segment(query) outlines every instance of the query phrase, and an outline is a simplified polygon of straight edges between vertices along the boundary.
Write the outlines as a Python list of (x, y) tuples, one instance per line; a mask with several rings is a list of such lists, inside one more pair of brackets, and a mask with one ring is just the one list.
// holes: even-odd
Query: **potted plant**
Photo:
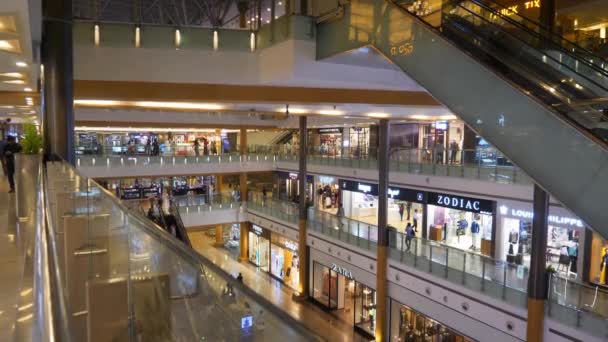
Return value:
[(22, 153), (27, 154), (37, 154), (41, 151), (43, 141), (41, 136), (36, 125), (30, 121), (23, 124), (23, 137), (20, 141), (22, 148)]

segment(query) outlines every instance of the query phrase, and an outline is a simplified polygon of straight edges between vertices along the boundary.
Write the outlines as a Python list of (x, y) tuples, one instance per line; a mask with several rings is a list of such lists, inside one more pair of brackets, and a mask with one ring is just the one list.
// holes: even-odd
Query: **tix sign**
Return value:
[(403, 55), (404, 56), (409, 55), (413, 52), (414, 48), (413, 44), (412, 44), (408, 42), (397, 46), (392, 46), (390, 50), (391, 56)]

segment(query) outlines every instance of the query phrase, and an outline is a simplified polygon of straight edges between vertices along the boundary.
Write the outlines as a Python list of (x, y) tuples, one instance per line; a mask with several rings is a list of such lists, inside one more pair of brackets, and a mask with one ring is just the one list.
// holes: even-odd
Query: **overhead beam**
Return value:
[(27, 106), (26, 98), (32, 98), (33, 105), (40, 105), (40, 97), (38, 93), (30, 92), (20, 92), (0, 91), (0, 105), (23, 106)]
[(123, 101), (173, 101), (196, 102), (245, 102), (266, 103), (333, 104), (337, 103), (354, 104), (416, 106), (442, 106), (427, 92), (354, 89), (318, 88), (296, 87), (227, 85), (223, 84), (195, 84), (125, 81), (75, 80), (75, 99), (84, 99), (114, 100)]
[(84, 126), (87, 127), (119, 127), (142, 128), (173, 128), (196, 129), (212, 128), (229, 129), (252, 129), (275, 130), (279, 130), (276, 125), (271, 124), (265, 125), (259, 125), (245, 124), (241, 125), (233, 124), (224, 124), (220, 123), (214, 124), (184, 123), (179, 123), (173, 122), (169, 123), (165, 122), (159, 122), (127, 121), (105, 120), (76, 120), (76, 126), (80, 127)]

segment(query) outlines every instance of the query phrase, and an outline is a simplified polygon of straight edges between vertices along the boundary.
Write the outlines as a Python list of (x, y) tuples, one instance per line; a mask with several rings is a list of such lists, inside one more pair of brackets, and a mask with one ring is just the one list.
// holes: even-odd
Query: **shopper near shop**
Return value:
[(400, 221), (403, 221), (404, 211), (405, 213), (405, 207), (403, 203), (400, 203), (398, 207), (400, 217)]
[(443, 164), (444, 151), (445, 151), (443, 144), (439, 143), (435, 145), (435, 163), (442, 164)]
[(407, 223), (406, 230), (406, 242), (405, 240), (406, 246), (406, 252), (410, 252), (411, 244), (411, 242), (414, 236), (415, 236), (415, 232), (413, 226), (409, 223)]
[(2, 170), (4, 175), (8, 174), (7, 173), (6, 164), (4, 156), (4, 150), (6, 145), (6, 141), (4, 140), (0, 140), (0, 162), (2, 166)]
[(209, 143), (208, 139), (204, 138), (203, 139), (203, 151), (204, 155), (209, 155), (209, 146), (208, 148)]
[(456, 161), (459, 148), (458, 144), (454, 139), (450, 144), (450, 148), (451, 152), (450, 157), (450, 163), (455, 165)]
[(196, 156), (198, 157), (200, 154), (200, 144), (198, 140), (199, 139), (195, 139), (193, 145), (194, 151)]
[(413, 226), (414, 232), (418, 233), (418, 226), (422, 224), (422, 214), (417, 211), (419, 210), (415, 209), (414, 211)]
[(15, 191), (14, 172), (15, 174), (15, 154), (21, 152), (22, 148), (21, 145), (16, 142), (16, 138), (13, 136), (8, 136), (6, 140), (7, 142), (4, 148), (4, 153), (3, 153), (6, 165), (6, 172), (10, 187), (9, 193), (14, 193)]

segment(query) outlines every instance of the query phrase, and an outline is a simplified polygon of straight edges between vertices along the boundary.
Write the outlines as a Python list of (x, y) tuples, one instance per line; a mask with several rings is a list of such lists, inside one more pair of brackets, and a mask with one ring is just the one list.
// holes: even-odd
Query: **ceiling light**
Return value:
[(18, 72), (8, 72), (6, 73), (0, 73), (0, 77), (18, 78), (23, 78), (23, 74)]
[(388, 113), (373, 112), (371, 113), (367, 113), (367, 116), (375, 118), (386, 118), (390, 116)]
[(333, 109), (331, 110), (319, 110), (318, 113), (324, 115), (343, 115), (344, 113), (342, 111)]
[[(150, 101), (136, 101), (131, 103), (136, 107), (157, 108), (185, 109), (210, 110), (219, 110), (223, 108), (222, 106), (216, 104), (202, 103), (178, 102), (172, 102)], [(127, 104), (131, 104), (128, 101)]]
[(451, 114), (449, 115), (443, 115), (439, 116), (439, 119), (446, 120), (453, 120), (457, 119), (457, 116)]
[(411, 115), (410, 118), (413, 119), (421, 120), (425, 120), (431, 118), (427, 115)]
[(21, 80), (5, 80), (7, 81), (3, 81), (3, 83), (14, 84), (25, 84), (25, 81)]
[(303, 108), (294, 108), (290, 107), (288, 110), (284, 107), (279, 109), (276, 111), (283, 113), (287, 113), (287, 111), (291, 114), (304, 114), (310, 112)]
[(24, 91), (29, 92), (33, 91), (31, 90), (33, 89), (29, 87), (25, 87), (24, 90)]
[(119, 101), (107, 100), (94, 100), (84, 99), (82, 100), (74, 100), (74, 104), (76, 105), (91, 106), (116, 106), (121, 104), (121, 102)]
[(18, 53), (21, 52), (21, 48), (18, 40), (14, 39), (9, 39), (11, 40), (0, 40), (0, 50), (2, 50), (10, 52), (14, 52)]
[(26, 67), (28, 66), (27, 63), (20, 61), (18, 62), (16, 62), (16, 66), (19, 67)]

